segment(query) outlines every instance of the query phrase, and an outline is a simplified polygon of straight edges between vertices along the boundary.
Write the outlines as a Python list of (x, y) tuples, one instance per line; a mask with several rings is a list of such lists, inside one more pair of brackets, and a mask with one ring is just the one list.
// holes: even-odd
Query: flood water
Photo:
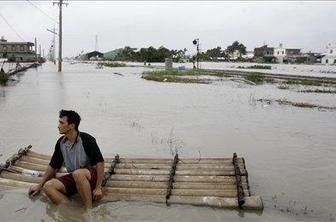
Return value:
[(263, 212), (245, 212), (184, 205), (171, 205), (131, 202), (98, 203), (88, 216), (82, 209), (79, 201), (75, 200), (70, 206), (55, 206), (42, 196), (32, 200), (22, 191), (0, 191), (0, 207), (1, 221), (76, 221), (91, 216), (96, 221), (292, 221), (335, 221), (336, 197), (336, 175), (334, 171), (336, 164), (336, 112), (277, 105), (266, 105), (255, 102), (258, 98), (283, 99), (298, 102), (307, 102), (327, 106), (336, 106), (336, 97), (332, 94), (312, 94), (298, 93), (292, 90), (280, 90), (274, 85), (266, 85), (255, 86), (229, 81), (223, 81), (205, 84), (160, 83), (141, 79), (141, 74), (146, 68), (112, 68), (96, 69), (92, 64), (64, 64), (64, 73), (57, 73), (54, 64), (46, 63), (41, 67), (29, 70), (19, 76), (17, 82), (12, 82), (7, 86), (0, 86), (0, 158), (2, 163), (12, 154), (22, 147), (32, 144), (34, 150), (48, 154), (52, 153), (58, 134), (58, 113), (60, 109), (75, 109), (83, 118), (79, 129), (95, 136), (103, 153), (109, 156), (117, 153), (122, 156), (171, 157), (176, 150), (181, 157), (231, 157), (234, 152), (245, 158), (248, 171), (251, 193), (262, 196), (265, 206)]

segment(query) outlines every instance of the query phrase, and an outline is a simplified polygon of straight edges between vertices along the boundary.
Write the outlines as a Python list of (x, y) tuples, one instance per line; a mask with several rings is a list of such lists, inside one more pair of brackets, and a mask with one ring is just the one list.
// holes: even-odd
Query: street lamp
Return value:
[(197, 51), (196, 58), (197, 65), (197, 69), (199, 69), (199, 38), (197, 38), (192, 41), (192, 42), (196, 47)]

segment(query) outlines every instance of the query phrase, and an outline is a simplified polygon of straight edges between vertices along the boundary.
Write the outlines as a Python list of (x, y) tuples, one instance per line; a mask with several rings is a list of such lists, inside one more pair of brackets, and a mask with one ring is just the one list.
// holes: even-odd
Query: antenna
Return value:
[(99, 51), (98, 42), (98, 35), (95, 35), (95, 51)]

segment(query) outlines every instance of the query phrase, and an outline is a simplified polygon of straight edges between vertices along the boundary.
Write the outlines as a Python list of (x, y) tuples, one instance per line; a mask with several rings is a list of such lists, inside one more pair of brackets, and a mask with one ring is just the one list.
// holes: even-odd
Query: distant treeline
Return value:
[[(177, 50), (176, 48), (171, 50), (162, 46), (158, 48), (155, 48), (152, 46), (148, 48), (140, 48), (140, 49), (129, 47), (131, 46), (126, 46), (117, 53), (113, 60), (118, 61), (123, 61), (146, 62), (164, 62), (166, 58), (172, 58), (174, 62), (191, 62), (196, 60), (197, 55), (191, 56), (186, 55), (187, 50), (186, 48)], [(242, 55), (246, 54), (246, 47), (241, 43), (240, 44), (237, 40), (225, 49), (223, 49), (219, 46), (215, 48), (206, 50), (205, 52), (200, 52), (199, 56), (200, 60), (205, 61), (214, 61), (220, 58), (225, 60), (229, 60), (231, 56), (235, 51)]]
[(119, 52), (115, 57), (114, 60), (119, 61), (126, 61), (147, 62), (164, 62), (166, 57), (167, 58), (172, 58), (174, 62), (179, 62), (183, 60), (184, 59), (188, 59), (188, 58), (185, 53), (186, 53), (187, 49), (179, 50), (170, 50), (162, 46), (157, 49), (151, 46), (152, 47), (146, 48), (141, 48), (139, 51), (138, 49), (127, 46), (122, 49)]

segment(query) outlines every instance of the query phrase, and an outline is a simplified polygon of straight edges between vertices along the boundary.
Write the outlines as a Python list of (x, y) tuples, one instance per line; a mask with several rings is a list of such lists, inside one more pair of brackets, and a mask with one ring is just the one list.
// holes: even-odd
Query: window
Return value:
[(22, 44), (20, 47), (20, 51), (24, 51), (24, 46)]
[(330, 54), (334, 53), (333, 52), (332, 48), (330, 51)]
[(279, 51), (277, 53), (279, 56)]
[(16, 46), (14, 45), (12, 45), (11, 49), (12, 51), (16, 51)]
[(3, 51), (7, 51), (7, 46), (3, 46)]

